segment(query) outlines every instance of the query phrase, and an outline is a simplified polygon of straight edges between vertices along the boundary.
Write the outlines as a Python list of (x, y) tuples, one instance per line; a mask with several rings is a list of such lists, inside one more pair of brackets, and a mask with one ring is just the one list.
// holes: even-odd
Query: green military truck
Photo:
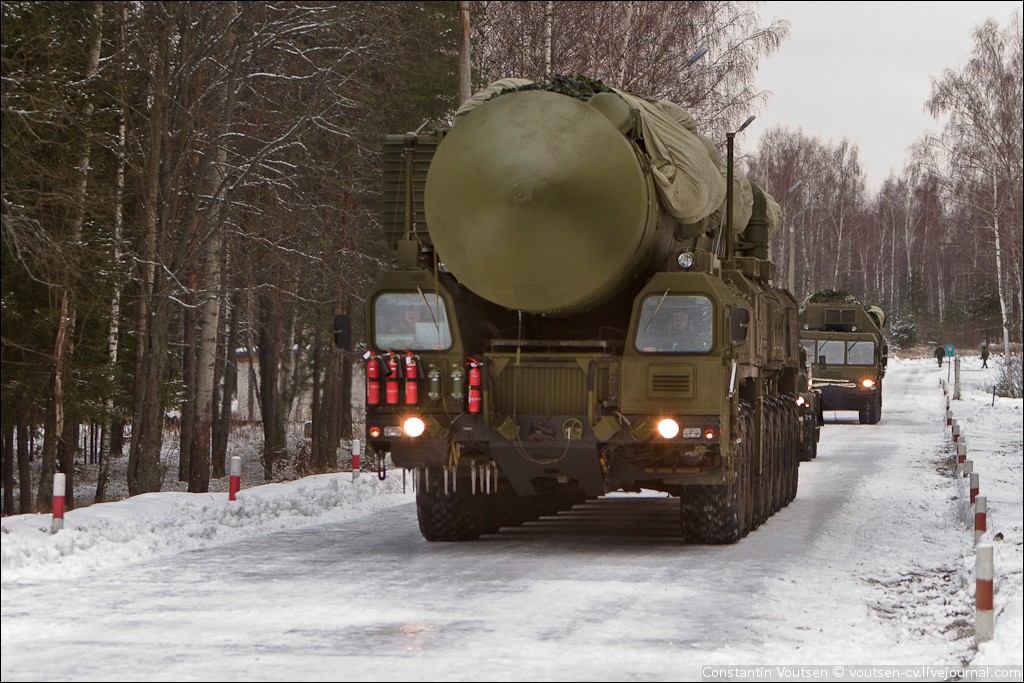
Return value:
[(715, 143), (699, 134), (689, 113), (672, 103), (642, 98), (583, 78), (544, 84), (507, 78), (478, 93), (458, 111), (451, 129), (386, 138), (382, 224), (393, 249), (395, 267), (382, 275), (367, 299), (366, 438), (372, 450), (413, 471), (420, 531), (429, 541), (463, 541), (549, 514), (613, 490), (657, 489), (679, 497), (681, 533), (695, 543), (735, 543), (795, 497), (800, 456), (798, 306), (789, 292), (773, 286), (767, 243), (782, 217), (775, 201), (722, 160)]
[(821, 392), (822, 410), (858, 411), (860, 424), (875, 424), (881, 419), (882, 403), (882, 382), (886, 369), (888, 349), (882, 330), (885, 320), (884, 312), (876, 306), (866, 307), (846, 292), (824, 291), (811, 296), (802, 307), (800, 314), (800, 341), (807, 355), (811, 360), (812, 386)]

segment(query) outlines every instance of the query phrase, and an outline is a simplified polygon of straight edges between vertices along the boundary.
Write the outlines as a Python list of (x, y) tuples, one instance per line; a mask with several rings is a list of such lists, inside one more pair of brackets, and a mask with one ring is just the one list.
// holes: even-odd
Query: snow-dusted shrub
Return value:
[(1024, 398), (1024, 358), (1020, 350), (1008, 352), (1002, 356), (999, 362), (999, 372), (995, 390), (998, 396), (1012, 398)]

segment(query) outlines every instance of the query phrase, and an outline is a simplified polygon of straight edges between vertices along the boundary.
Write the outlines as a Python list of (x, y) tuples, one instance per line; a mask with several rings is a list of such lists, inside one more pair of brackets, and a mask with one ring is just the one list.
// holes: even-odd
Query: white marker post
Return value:
[(360, 440), (353, 440), (352, 445), (352, 456), (351, 460), (352, 480), (354, 481), (359, 477), (360, 469), (361, 444)]
[(975, 545), (980, 540), (987, 530), (987, 498), (984, 496), (977, 496), (975, 500)]
[(65, 500), (66, 476), (62, 473), (55, 473), (53, 480), (52, 519), (51, 530), (51, 534), (54, 534), (63, 528)]
[(229, 481), (229, 501), (236, 501), (236, 495), (240, 489), (240, 479), (242, 470), (241, 456), (234, 456), (230, 459), (229, 472), (230, 476)]
[(994, 571), (992, 545), (982, 545), (977, 547), (976, 564), (976, 615), (975, 636), (977, 642), (990, 641), (994, 635), (993, 588)]

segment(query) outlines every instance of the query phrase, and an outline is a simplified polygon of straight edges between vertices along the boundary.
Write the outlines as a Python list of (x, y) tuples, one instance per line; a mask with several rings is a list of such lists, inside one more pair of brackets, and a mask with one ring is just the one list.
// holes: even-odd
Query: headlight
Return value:
[(691, 252), (684, 252), (678, 255), (677, 261), (680, 267), (685, 270), (688, 270), (693, 267), (695, 261), (694, 256)]
[(806, 401), (803, 396), (798, 396), (796, 399), (796, 406), (801, 407), (805, 405)]
[(863, 388), (869, 389), (875, 387), (875, 381), (869, 378), (862, 380), (861, 384)]
[(659, 433), (663, 438), (668, 439), (676, 437), (680, 430), (679, 424), (673, 419), (666, 418), (659, 422), (657, 428)]
[(425, 424), (422, 419), (415, 417), (409, 417), (403, 424), (403, 429), (406, 435), (413, 438), (418, 437), (424, 433), (425, 429)]

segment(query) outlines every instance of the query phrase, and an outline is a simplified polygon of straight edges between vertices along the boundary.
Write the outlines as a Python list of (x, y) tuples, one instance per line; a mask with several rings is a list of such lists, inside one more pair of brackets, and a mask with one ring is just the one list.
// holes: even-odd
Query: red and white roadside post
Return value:
[(54, 534), (63, 528), (65, 500), (66, 476), (62, 473), (55, 473), (53, 480), (52, 519), (51, 530), (51, 534)]
[(956, 447), (958, 469), (962, 468), (963, 464), (966, 460), (967, 445), (966, 444), (966, 438), (961, 438), (959, 442), (957, 442)]
[(980, 478), (979, 474), (972, 471), (969, 476), (970, 488), (970, 505), (974, 505), (979, 492), (980, 484)]
[(976, 612), (975, 637), (977, 642), (990, 641), (994, 634), (993, 585), (994, 570), (992, 546), (987, 544), (976, 547)]
[(960, 426), (954, 419), (954, 423), (952, 427), (952, 439), (954, 443), (958, 442), (960, 438)]
[(240, 456), (234, 456), (230, 459), (229, 472), (229, 501), (236, 501), (236, 495), (240, 490), (240, 483), (242, 467)]
[(987, 498), (984, 496), (977, 496), (975, 500), (975, 543), (976, 545), (987, 531)]
[(952, 410), (948, 409), (945, 411), (946, 423), (946, 427), (951, 427), (953, 424)]
[(352, 445), (352, 456), (351, 461), (352, 481), (359, 477), (360, 471), (361, 444), (360, 440), (353, 440)]

